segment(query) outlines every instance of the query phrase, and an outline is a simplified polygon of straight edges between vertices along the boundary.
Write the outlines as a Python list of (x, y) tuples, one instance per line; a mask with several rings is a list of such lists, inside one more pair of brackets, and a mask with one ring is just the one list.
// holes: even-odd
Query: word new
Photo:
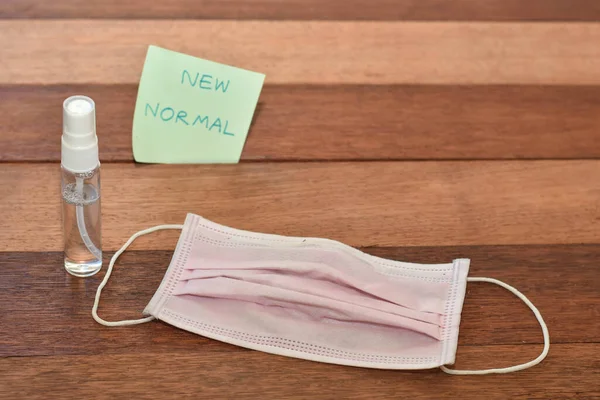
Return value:
[(176, 111), (170, 107), (165, 107), (161, 108), (159, 103), (156, 103), (156, 107), (154, 108), (148, 103), (146, 103), (144, 116), (148, 117), (148, 112), (149, 110), (152, 117), (159, 118), (166, 123), (171, 121), (176, 124), (179, 123), (193, 127), (197, 125), (204, 126), (209, 132), (214, 130), (225, 135), (234, 136), (235, 134), (227, 131), (228, 127), (228, 120), (225, 120), (223, 127), (220, 117), (213, 119), (211, 125), (211, 118), (208, 116), (203, 116), (199, 114), (188, 114), (188, 112), (183, 110)]
[(219, 90), (226, 94), (231, 80), (222, 81), (215, 77), (213, 89), (213, 76), (206, 74), (201, 75), (197, 72), (192, 79), (192, 76), (187, 70), (183, 70), (181, 78), (181, 82), (182, 86), (186, 80), (188, 84), (193, 87), (197, 86), (201, 89), (218, 91)]

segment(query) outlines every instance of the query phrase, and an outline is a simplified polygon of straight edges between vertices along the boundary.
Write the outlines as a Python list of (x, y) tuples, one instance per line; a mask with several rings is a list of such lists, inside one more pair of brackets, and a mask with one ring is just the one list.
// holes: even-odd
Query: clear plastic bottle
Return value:
[(101, 238), (101, 196), (100, 165), (98, 157), (98, 143), (95, 130), (95, 104), (89, 97), (81, 96), (72, 96), (65, 100), (63, 107), (63, 127), (61, 165), (62, 178), (61, 183), (63, 231), (64, 245), (64, 265), (67, 272), (75, 276), (84, 277), (93, 275), (101, 269), (102, 263)]

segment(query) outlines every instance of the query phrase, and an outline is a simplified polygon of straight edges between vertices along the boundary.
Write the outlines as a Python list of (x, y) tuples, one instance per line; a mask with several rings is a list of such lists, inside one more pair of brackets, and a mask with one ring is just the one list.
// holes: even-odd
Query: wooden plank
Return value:
[[(103, 241), (105, 251), (117, 249), (136, 231), (158, 224), (183, 222), (187, 213), (192, 212), (219, 223), (247, 230), (297, 236), (322, 236), (361, 246), (409, 246), (432, 245), (599, 243), (600, 160), (583, 161), (438, 162), (306, 163), (214, 165), (154, 165), (104, 164), (102, 177)], [(6, 189), (0, 197), (0, 251), (61, 251), (60, 173), (58, 164), (1, 164), (0, 183)], [(138, 249), (173, 249), (178, 232), (169, 232), (152, 235), (141, 240)]]
[[(0, 395), (9, 398), (46, 399), (48, 392), (60, 397), (110, 399), (123, 396), (139, 399), (174, 398), (192, 395), (203, 398), (218, 399), (290, 399), (294, 398), (347, 399), (389, 399), (393, 398), (432, 399), (480, 399), (483, 392), (486, 399), (531, 398), (556, 399), (570, 398), (591, 399), (600, 395), (598, 375), (600, 344), (554, 345), (546, 361), (530, 370), (502, 376), (494, 375), (472, 377), (449, 376), (437, 369), (425, 371), (395, 371), (345, 367), (265, 354), (256, 351), (205, 353), (200, 345), (197, 350), (156, 354), (151, 352), (135, 354), (9, 358), (0, 360), (0, 374), (3, 378)], [(465, 347), (459, 350), (457, 368), (479, 368), (510, 365), (536, 357), (540, 346), (512, 345)]]
[(174, 0), (152, 7), (140, 0), (121, 1), (115, 0), (105, 0), (101, 4), (82, 0), (64, 0), (52, 3), (42, 0), (4, 0), (0, 8), (0, 18), (66, 18), (163, 19), (167, 18), (188, 19), (239, 19), (342, 20), (411, 20), (510, 21), (600, 21), (600, 6), (593, 0), (533, 0), (525, 2), (517, 0), (454, 0), (450, 2), (437, 0), (380, 0), (367, 2), (359, 0), (334, 1), (304, 0), (288, 0), (284, 2), (273, 0), (234, 0), (226, 2), (215, 0)]
[(406, 83), (437, 84), (600, 84), (600, 23), (505, 23), (409, 22), (200, 21), (44, 20), (6, 20), (0, 22), (0, 36), (4, 38), (0, 51), (0, 60), (8, 60), (0, 70), (0, 84), (42, 83), (136, 83), (139, 79), (148, 44), (153, 44), (220, 62), (266, 73), (268, 83), (355, 83), (378, 84)]
[[(191, 334), (163, 323), (155, 322), (129, 328), (112, 329), (101, 326), (92, 319), (91, 312), (96, 287), (103, 277), (103, 272), (84, 280), (68, 276), (62, 267), (62, 252), (30, 253), (0, 253), (0, 269), (2, 273), (0, 284), (0, 338), (0, 356), (41, 356), (75, 354), (120, 354), (146, 352), (193, 351), (199, 348), (205, 353), (222, 351), (230, 346)], [(390, 259), (428, 263), (444, 262), (459, 257), (469, 257), (471, 261), (470, 276), (485, 276), (497, 278), (517, 287), (538, 307), (549, 327), (552, 343), (595, 342), (600, 336), (600, 325), (591, 323), (600, 307), (600, 280), (596, 263), (600, 255), (600, 245), (582, 245), (556, 246), (507, 246), (368, 248), (363, 251)], [(541, 331), (534, 317), (525, 305), (502, 288), (482, 283), (469, 283), (460, 326), (459, 347), (465, 346), (499, 344), (542, 344)], [(171, 259), (172, 251), (131, 251), (121, 257), (101, 300), (99, 315), (108, 320), (138, 318), (157, 288)], [(106, 253), (105, 268), (112, 253)], [(33, 287), (45, 287), (42, 292)], [(42, 325), (53, 329), (40, 329)]]
[[(600, 158), (600, 102), (600, 86), (455, 86), (271, 85), (267, 85), (262, 92), (254, 122), (242, 155), (242, 160), (363, 160), (561, 158)], [(93, 98), (97, 105), (97, 119), (101, 161), (132, 161), (131, 128), (138, 85), (69, 85), (47, 86), (0, 86), (0, 107), (9, 118), (0, 119), (0, 161), (60, 161), (61, 104), (64, 99), (75, 93), (84, 93)]]

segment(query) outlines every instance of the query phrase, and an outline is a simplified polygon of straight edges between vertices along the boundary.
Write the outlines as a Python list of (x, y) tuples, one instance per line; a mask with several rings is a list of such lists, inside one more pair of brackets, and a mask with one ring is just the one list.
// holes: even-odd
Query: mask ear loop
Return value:
[(549, 351), (550, 343), (548, 328), (539, 311), (526, 296), (513, 287), (501, 281), (492, 278), (480, 277), (471, 277), (466, 279), (469, 282), (486, 282), (498, 285), (506, 289), (511, 292), (525, 303), (533, 312), (542, 330), (544, 342), (544, 347), (542, 352), (537, 358), (526, 363), (504, 368), (477, 370), (458, 370), (450, 369), (444, 366), (439, 367), (446, 373), (456, 375), (482, 375), (496, 373), (508, 373), (526, 369), (539, 364), (547, 355)]
[(102, 289), (105, 287), (111, 275), (114, 264), (120, 255), (130, 246), (133, 241), (139, 237), (159, 230), (176, 229), (183, 229), (183, 225), (160, 225), (140, 231), (131, 236), (129, 240), (114, 254), (110, 261), (107, 271), (103, 280), (98, 287), (96, 293), (92, 313), (94, 320), (100, 324), (107, 326), (124, 326), (140, 324), (148, 322), (155, 318), (152, 316), (133, 320), (111, 321), (107, 321), (99, 317), (97, 313)]

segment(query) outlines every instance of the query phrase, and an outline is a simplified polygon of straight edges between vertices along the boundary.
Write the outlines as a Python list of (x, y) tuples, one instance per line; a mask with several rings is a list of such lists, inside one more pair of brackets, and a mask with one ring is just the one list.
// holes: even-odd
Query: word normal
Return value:
[(234, 136), (236, 135), (228, 130), (229, 120), (222, 121), (220, 117), (213, 118), (195, 113), (189, 113), (184, 110), (176, 110), (171, 107), (161, 107), (159, 102), (154, 108), (148, 103), (146, 103), (144, 115), (148, 117), (150, 111), (150, 116), (166, 122), (171, 122), (176, 124), (180, 124), (192, 127), (203, 126), (207, 131), (221, 133), (230, 136)]

